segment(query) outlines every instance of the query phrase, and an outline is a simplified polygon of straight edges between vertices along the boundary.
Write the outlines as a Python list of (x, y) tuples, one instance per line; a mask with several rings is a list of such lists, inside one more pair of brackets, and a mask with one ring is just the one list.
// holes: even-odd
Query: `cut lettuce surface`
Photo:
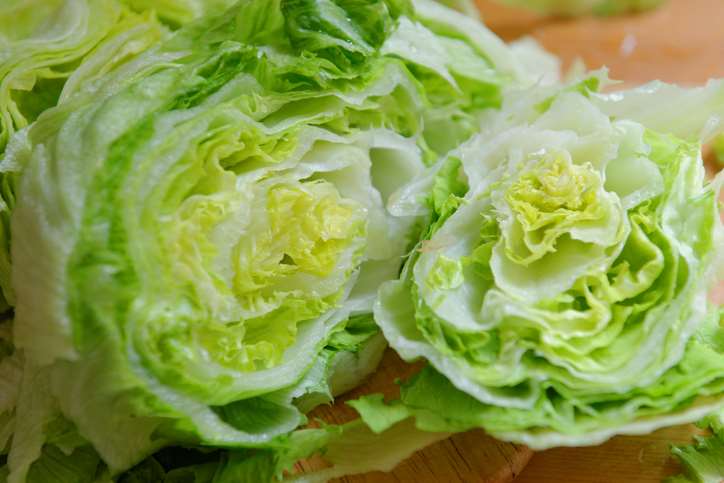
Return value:
[[(69, 68), (63, 89), (40, 114), (15, 125), (2, 161), (8, 255), (4, 260), (7, 303), (14, 306), (12, 337), (0, 362), (0, 384), (14, 384), (0, 408), (0, 425), (8, 483), (62, 481), (248, 481), (252, 474), (279, 476), (298, 459), (325, 450), (335, 474), (385, 468), (441, 434), (424, 434), (408, 421), (402, 429), (389, 428), (398, 448), (390, 452), (364, 422), (305, 430), (306, 411), (357, 385), (377, 364), (386, 345), (370, 315), (381, 282), (397, 279), (404, 257), (418, 241), (424, 212), (410, 196), (433, 162), (474, 134), (489, 111), (500, 108), (504, 90), (537, 83), (554, 65), (534, 46), (511, 49), (471, 17), (431, 1), (368, 1), (247, 0), (225, 9), (222, 2), (158, 2), (158, 15), (178, 30), (150, 46), (138, 40), (117, 48), (129, 55), (101, 57), (107, 33), (93, 42), (77, 38), (78, 53), (57, 62)], [(169, 447), (208, 448), (213, 455), (192, 468), (162, 462)], [(115, 2), (105, 15), (151, 21), (162, 32), (145, 2), (129, 2), (138, 14)], [(69, 0), (58, 8), (84, 26), (99, 3)], [(371, 452), (369, 462), (348, 457), (354, 446)], [(14, 1), (13, 7), (30, 9), (30, 2)], [(537, 67), (528, 72), (523, 61), (532, 59)], [(73, 36), (84, 32), (71, 24)]]
[[(417, 419), (418, 428), (447, 431), (479, 427), (502, 439), (525, 443), (535, 448), (598, 443), (617, 433), (647, 433), (661, 426), (696, 420), (724, 405), (724, 334), (717, 308), (707, 305), (707, 291), (721, 273), (724, 234), (717, 202), (722, 178), (706, 183), (699, 143), (672, 135), (702, 132), (710, 117), (722, 113), (716, 104), (707, 112), (698, 101), (676, 111), (677, 120), (667, 132), (661, 117), (649, 116), (660, 99), (652, 95), (649, 110), (637, 92), (603, 100), (594, 92), (601, 79), (593, 77), (566, 87), (534, 89), (510, 95), (500, 113), (481, 134), (450, 153), (417, 185), (418, 193), (428, 193), (429, 221), (423, 240), (408, 261), (399, 280), (382, 285), (374, 314), (391, 346), (407, 361), (425, 357), (431, 366), (404, 387), (400, 404)], [(713, 83), (704, 89), (676, 92), (695, 101), (722, 95), (721, 84)], [(638, 106), (642, 124), (613, 114), (631, 109), (626, 100)]]

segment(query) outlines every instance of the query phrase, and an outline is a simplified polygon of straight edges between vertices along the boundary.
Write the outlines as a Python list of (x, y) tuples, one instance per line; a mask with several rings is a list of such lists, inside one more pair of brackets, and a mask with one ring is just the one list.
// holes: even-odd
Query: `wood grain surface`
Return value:
[[(612, 78), (624, 81), (628, 87), (656, 79), (683, 84), (700, 84), (712, 77), (724, 77), (724, 0), (670, 0), (666, 6), (655, 11), (613, 18), (547, 18), (518, 9), (503, 7), (486, 0), (477, 0), (478, 6), (487, 25), (504, 39), (510, 41), (526, 35), (534, 37), (548, 50), (560, 56), (566, 69), (576, 59), (582, 59), (588, 68), (608, 67)], [(346, 483), (377, 483), (400, 482), (431, 483), (505, 483), (514, 480), (518, 483), (653, 483), (678, 472), (680, 468), (669, 452), (670, 443), (687, 443), (698, 430), (691, 425), (663, 429), (651, 435), (617, 437), (600, 446), (583, 448), (559, 448), (534, 454), (526, 447), (496, 441), (478, 430), (460, 434), (418, 452), (390, 473), (372, 473), (340, 479)], [(378, 372), (364, 385), (342, 398), (331, 407), (318, 408), (314, 415), (330, 422), (344, 422), (356, 417), (355, 411), (342, 403), (346, 400), (372, 392), (383, 392), (389, 398), (398, 394), (394, 379), (414, 374), (420, 367), (407, 365), (388, 349)], [(319, 462), (310, 461), (300, 465), (300, 469), (308, 471), (319, 467)], [(724, 301), (724, 287), (720, 287), (714, 296), (719, 304)]]

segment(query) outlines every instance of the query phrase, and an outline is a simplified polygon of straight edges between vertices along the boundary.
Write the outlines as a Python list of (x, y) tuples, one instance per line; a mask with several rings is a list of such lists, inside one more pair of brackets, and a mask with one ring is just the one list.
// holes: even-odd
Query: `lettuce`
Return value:
[[(208, 3), (209, 13), (124, 61), (81, 63), (65, 83), (73, 94), (60, 94), (32, 124), (14, 134), (4, 155), (6, 234), (12, 256), (5, 259), (14, 308), (10, 378), (19, 377), (17, 394), (0, 408), (1, 428), (9, 439), (8, 482), (101, 481), (120, 477), (129, 481), (189, 480), (239, 481), (254, 475), (278, 476), (298, 459), (325, 450), (338, 473), (390, 466), (420, 444), (440, 438), (406, 426), (386, 433), (400, 448), (389, 452), (363, 422), (303, 430), (307, 410), (358, 384), (378, 363), (385, 343), (370, 319), (379, 284), (397, 278), (404, 256), (418, 239), (421, 210), (404, 204), (426, 167), (474, 133), (489, 111), (500, 107), (505, 88), (537, 82), (542, 72), (528, 72), (518, 57), (543, 59), (536, 49), (511, 50), (472, 18), (432, 2), (378, 1), (248, 0), (222, 11)], [(195, 467), (161, 464), (168, 446), (224, 449)], [(367, 462), (348, 458), (355, 444), (377, 456)], [(188, 22), (186, 14), (174, 17), (159, 4), (159, 14), (179, 24)], [(75, 2), (86, 16), (97, 4)], [(113, 3), (115, 11), (137, 18)]]
[[(165, 30), (149, 12), (135, 14), (114, 0), (89, 1), (85, 0), (12, 0), (0, 6), (0, 122), (0, 157), (5, 151), (8, 141), (15, 132), (26, 127), (46, 110), (70, 98), (80, 90), (93, 88), (108, 72), (125, 64), (160, 40), (165, 34)], [(0, 311), (8, 310), (15, 302), (10, 276), (10, 214), (15, 202), (15, 187), (19, 166), (13, 164), (13, 154), (0, 163)]]
[(207, 15), (220, 12), (232, 6), (237, 1), (233, 0), (122, 0), (120, 1), (138, 12), (153, 11), (163, 21), (172, 27), (177, 28)]
[(452, 431), (480, 427), (501, 439), (525, 443), (535, 448), (598, 443), (615, 434), (648, 432), (663, 425), (692, 421), (724, 405), (724, 334), (717, 310), (707, 306), (707, 292), (722, 264), (723, 231), (717, 201), (722, 178), (707, 184), (698, 141), (678, 137), (694, 137), (722, 113), (718, 103), (706, 108), (702, 100), (722, 98), (721, 82), (693, 91), (666, 89), (679, 109), (671, 113), (661, 107), (661, 88), (603, 95), (593, 89), (600, 82), (594, 77), (567, 87), (530, 90), (511, 94), (501, 112), (480, 135), (461, 145), (432, 169), (411, 197), (426, 196), (429, 208), (427, 231), (402, 272), (401, 280), (384, 283), (374, 314), (391, 346), (407, 361), (424, 357), (431, 365), (404, 386), (400, 404), (422, 430)]
[(724, 475), (724, 427), (722, 418), (723, 414), (711, 416), (702, 421), (702, 426), (709, 428), (712, 434), (705, 437), (696, 437), (695, 443), (691, 445), (673, 447), (672, 451), (682, 464), (685, 470), (684, 474), (667, 479), (667, 483), (719, 483)]

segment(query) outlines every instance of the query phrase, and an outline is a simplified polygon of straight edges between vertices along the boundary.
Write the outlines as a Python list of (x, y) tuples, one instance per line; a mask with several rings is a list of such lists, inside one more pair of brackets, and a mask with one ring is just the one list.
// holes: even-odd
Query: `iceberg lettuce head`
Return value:
[[(113, 478), (166, 446), (223, 448), (228, 481), (240, 481), (236, 472), (255, 464), (245, 451), (251, 447), (275, 456), (274, 475), (311, 449), (323, 449), (334, 428), (296, 432), (310, 408), (355, 385), (376, 366), (385, 343), (370, 318), (379, 284), (397, 278), (404, 256), (418, 239), (421, 210), (402, 206), (427, 165), (471, 135), (486, 111), (500, 107), (504, 86), (534, 82), (509, 48), (473, 19), (432, 2), (376, 1), (243, 1), (188, 24), (129, 59), (102, 68), (103, 74), (86, 80), (11, 138), (1, 167), (7, 183), (8, 286), (12, 287), (14, 349), (0, 360), (0, 383), (19, 380), (19, 390), (0, 401), (0, 451), (8, 440), (9, 482), (36, 481), (91, 481), (96, 472)], [(137, 471), (157, 471), (151, 459)], [(91, 9), (96, 3), (70, 2)]]
[[(722, 178), (707, 183), (697, 138), (700, 130), (717, 122), (714, 110), (697, 110), (696, 101), (675, 112), (686, 121), (680, 121), (669, 110), (683, 100), (709, 99), (708, 109), (721, 108), (722, 83), (690, 91), (655, 84), (630, 93), (597, 94), (597, 77), (567, 87), (515, 94), (484, 133), (449, 153), (417, 186), (431, 208), (425, 237), (407, 263), (400, 280), (383, 284), (375, 313), (388, 341), (407, 360), (425, 357), (431, 365), (403, 389), (402, 403), (417, 417), (419, 427), (449, 429), (480, 427), (503, 439), (526, 443), (536, 448), (597, 443), (614, 434), (645, 432), (680, 421), (693, 421), (724, 404), (724, 339), (717, 309), (707, 303), (707, 292), (721, 267), (724, 238), (717, 201)], [(664, 90), (671, 96), (666, 110), (661, 104)]]

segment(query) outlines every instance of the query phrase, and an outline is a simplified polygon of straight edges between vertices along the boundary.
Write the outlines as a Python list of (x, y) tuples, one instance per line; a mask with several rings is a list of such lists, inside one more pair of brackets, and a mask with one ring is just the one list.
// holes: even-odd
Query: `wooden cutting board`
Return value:
[[(477, 0), (486, 25), (507, 41), (531, 34), (547, 49), (561, 57), (566, 68), (578, 57), (590, 68), (609, 67), (611, 77), (632, 85), (658, 79), (685, 84), (699, 84), (711, 77), (724, 77), (724, 0), (670, 0), (666, 6), (653, 12), (614, 18), (551, 19), (517, 9), (502, 7), (486, 0)], [(651, 435), (634, 437), (617, 437), (600, 446), (585, 448), (561, 448), (534, 454), (526, 447), (497, 441), (478, 430), (460, 434), (422, 450), (403, 462), (392, 473), (372, 473), (344, 478), (338, 481), (349, 483), (382, 483), (395, 482), (436, 483), (505, 483), (516, 479), (516, 483), (658, 483), (664, 477), (677, 473), (681, 469), (669, 454), (669, 443), (687, 443), (697, 431), (692, 425), (663, 429)], [(354, 418), (355, 412), (344, 404), (344, 400), (373, 392), (382, 392), (393, 398), (398, 392), (393, 380), (413, 374), (420, 367), (406, 364), (388, 349), (377, 373), (365, 384), (329, 407), (319, 408), (314, 415), (331, 422), (343, 422)], [(312, 461), (301, 464), (300, 469), (308, 471), (319, 466)], [(724, 300), (724, 291), (721, 286), (716, 297), (719, 304)]]

